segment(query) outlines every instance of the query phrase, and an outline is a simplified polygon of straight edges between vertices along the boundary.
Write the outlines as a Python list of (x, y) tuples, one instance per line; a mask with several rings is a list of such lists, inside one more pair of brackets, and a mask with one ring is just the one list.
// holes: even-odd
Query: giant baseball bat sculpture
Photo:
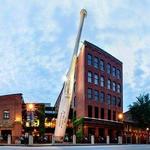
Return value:
[(66, 76), (66, 80), (64, 84), (64, 86), (61, 97), (59, 105), (58, 115), (56, 121), (55, 134), (54, 132), (55, 141), (62, 142), (65, 135), (66, 129), (69, 113), (70, 108), (72, 99), (73, 97), (74, 79), (75, 73), (75, 69), (77, 57), (79, 44), (82, 30), (85, 16), (87, 15), (87, 13), (85, 9), (82, 9), (80, 12), (80, 22), (77, 36), (76, 40), (73, 54), (70, 67), (68, 72)]

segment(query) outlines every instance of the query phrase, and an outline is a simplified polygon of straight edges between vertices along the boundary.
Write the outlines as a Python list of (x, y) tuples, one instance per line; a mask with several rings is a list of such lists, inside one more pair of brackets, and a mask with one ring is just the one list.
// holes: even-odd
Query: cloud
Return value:
[(150, 36), (150, 23), (149, 18), (150, 10), (149, 8), (150, 2), (146, 0), (141, 1), (129, 0), (114, 0), (110, 2), (109, 0), (96, 0), (92, 1), (88, 0), (78, 1), (73, 1), (67, 0), (61, 1), (47, 0), (43, 1), (39, 0), (35, 1), (15, 0), (13, 1), (8, 0), (4, 1), (0, 1), (0, 26), (1, 30), (0, 39), (0, 79), (0, 94), (23, 92), (25, 99), (28, 100), (32, 99), (38, 101), (50, 102), (54, 103), (59, 93), (62, 86), (62, 78), (66, 73), (69, 66), (71, 57), (73, 50), (79, 22), (79, 12), (81, 8), (86, 8), (88, 12), (87, 18), (85, 20), (81, 41), (88, 40), (110, 53), (122, 61), (124, 66), (124, 94), (125, 110), (128, 104), (135, 100), (136, 96), (143, 92), (148, 92), (150, 82), (149, 78), (150, 72), (149, 50)]

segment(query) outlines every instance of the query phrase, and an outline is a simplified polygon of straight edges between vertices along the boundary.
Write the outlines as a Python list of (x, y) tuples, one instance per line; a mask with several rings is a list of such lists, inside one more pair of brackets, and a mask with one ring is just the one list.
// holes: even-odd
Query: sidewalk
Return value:
[[(63, 143), (59, 144), (59, 143), (54, 144), (50, 143), (51, 144), (34, 144), (30, 145), (20, 144), (0, 144), (0, 146), (15, 146), (30, 147), (38, 147), (53, 146), (102, 146), (106, 145), (104, 146), (113, 145), (119, 145), (121, 144), (116, 144), (110, 143), (112, 144), (107, 144), (103, 143), (101, 144), (97, 143), (99, 144), (95, 143), (97, 144), (83, 143), (84, 144), (80, 143), (75, 144), (69, 143)], [(123, 143), (122, 145), (124, 145)]]

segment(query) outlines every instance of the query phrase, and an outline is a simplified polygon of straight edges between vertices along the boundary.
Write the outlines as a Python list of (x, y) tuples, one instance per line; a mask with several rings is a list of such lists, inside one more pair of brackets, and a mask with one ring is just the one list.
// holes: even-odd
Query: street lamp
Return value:
[(33, 112), (35, 109), (35, 105), (31, 103), (27, 104), (27, 112), (31, 113), (30, 114), (30, 118), (29, 122), (30, 128), (30, 134), (32, 134), (31, 130), (32, 116)]
[(147, 145), (149, 142), (149, 128), (148, 127), (146, 128), (147, 134)]
[(31, 111), (30, 112), (34, 111), (35, 107), (34, 104), (30, 103), (28, 104), (27, 105), (27, 111)]
[(118, 119), (119, 121), (123, 121), (123, 113), (119, 113), (118, 115)]

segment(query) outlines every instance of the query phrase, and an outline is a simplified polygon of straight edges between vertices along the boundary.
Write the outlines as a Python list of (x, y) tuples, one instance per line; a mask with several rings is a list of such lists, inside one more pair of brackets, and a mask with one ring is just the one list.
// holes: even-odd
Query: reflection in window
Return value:
[(99, 92), (96, 90), (94, 90), (94, 98), (97, 102), (99, 98)]
[(92, 72), (88, 72), (88, 82), (91, 83), (92, 83)]
[(88, 54), (88, 65), (92, 65), (92, 55)]
[(8, 110), (4, 110), (3, 113), (3, 119), (9, 119), (10, 117), (10, 112)]
[(92, 99), (92, 89), (88, 88), (88, 99)]
[(111, 89), (111, 80), (109, 78), (107, 81), (107, 89)]
[(111, 95), (109, 93), (107, 96), (107, 101), (108, 105), (111, 105)]
[(105, 85), (104, 81), (104, 77), (102, 75), (100, 78), (100, 86), (103, 87), (104, 87), (104, 83)]
[(112, 90), (115, 91), (116, 91), (116, 83), (114, 81), (112, 84)]
[(107, 73), (110, 74), (111, 74), (111, 65), (109, 64), (107, 64)]
[(100, 92), (100, 102), (103, 103), (104, 103), (105, 99), (105, 97), (104, 92)]
[(120, 84), (117, 84), (117, 92), (120, 93), (121, 93), (121, 88)]
[(104, 68), (104, 62), (101, 58), (100, 63), (100, 70), (102, 71), (106, 70)]
[(116, 106), (116, 97), (114, 96), (112, 96), (112, 105)]
[(97, 74), (94, 74), (94, 84), (98, 85), (99, 83), (99, 78)]
[(115, 78), (116, 74), (116, 68), (114, 66), (112, 69), (112, 74)]
[(99, 67), (99, 59), (96, 57), (94, 57), (94, 67), (97, 68)]
[(121, 72), (118, 68), (116, 72), (117, 79), (121, 79)]

